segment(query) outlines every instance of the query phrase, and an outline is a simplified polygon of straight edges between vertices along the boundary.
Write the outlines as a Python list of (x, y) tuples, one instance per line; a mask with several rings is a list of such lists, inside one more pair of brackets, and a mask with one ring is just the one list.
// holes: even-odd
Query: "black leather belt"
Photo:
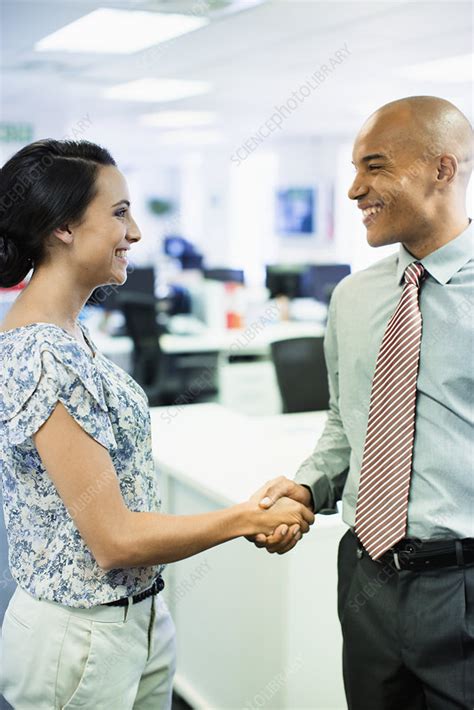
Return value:
[[(463, 566), (474, 563), (474, 538), (429, 540), (425, 541), (415, 538), (404, 538), (379, 558), (375, 561), (392, 565), (398, 570), (406, 570), (419, 571), (454, 566)], [(358, 539), (360, 553), (368, 554)]]
[[(162, 591), (165, 586), (164, 581), (161, 576), (158, 576), (151, 587), (143, 591), (132, 597), (131, 602), (134, 604), (139, 602)], [(125, 597), (109, 602), (105, 603), (105, 605), (116, 606), (127, 606), (129, 603), (129, 597)]]
[(474, 539), (469, 538), (462, 540), (442, 540), (422, 541), (414, 539), (404, 539), (381, 557), (380, 561), (392, 563), (397, 570), (408, 570), (417, 571), (454, 566), (464, 566), (474, 562)]

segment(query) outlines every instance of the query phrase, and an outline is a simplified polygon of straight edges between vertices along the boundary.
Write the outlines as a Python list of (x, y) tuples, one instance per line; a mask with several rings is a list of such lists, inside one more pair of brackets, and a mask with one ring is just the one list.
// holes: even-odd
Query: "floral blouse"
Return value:
[[(33, 441), (32, 436), (50, 416), (59, 400), (86, 432), (109, 451), (126, 505), (132, 511), (159, 511), (161, 503), (157, 489), (157, 477), (152, 456), (150, 418), (146, 393), (128, 374), (97, 351), (86, 326), (80, 324), (86, 341), (95, 353), (89, 352), (68, 332), (57, 325), (46, 323), (34, 323), (0, 333), (0, 466), (4, 511), (9, 547), (9, 563), (12, 574), (19, 586), (37, 598), (53, 601), (73, 607), (89, 607), (138, 593), (150, 586), (165, 565), (144, 566), (105, 571), (98, 566), (41, 462)], [(86, 505), (89, 491), (84, 493), (77, 505)]]

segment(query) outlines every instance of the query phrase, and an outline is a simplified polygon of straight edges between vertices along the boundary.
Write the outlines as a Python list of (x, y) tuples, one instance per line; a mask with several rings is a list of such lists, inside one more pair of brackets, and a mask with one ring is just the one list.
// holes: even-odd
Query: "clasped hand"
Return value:
[[(277, 524), (270, 534), (264, 531), (253, 536), (247, 536), (248, 540), (252, 542), (258, 547), (265, 547), (269, 553), (283, 554), (289, 551), (294, 547), (304, 534), (308, 532), (315, 519), (312, 509), (313, 502), (310, 491), (305, 487), (282, 476), (268, 482), (252, 495), (250, 500), (269, 512), (276, 513)], [(300, 504), (297, 509), (293, 508), (293, 512), (300, 515), (300, 520), (288, 518), (289, 508), (296, 503)]]

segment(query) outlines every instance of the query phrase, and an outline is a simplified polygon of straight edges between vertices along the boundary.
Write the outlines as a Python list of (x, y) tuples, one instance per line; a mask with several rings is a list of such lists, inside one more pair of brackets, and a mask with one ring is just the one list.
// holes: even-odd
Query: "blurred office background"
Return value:
[[(399, 247), (369, 248), (358, 209), (346, 196), (353, 177), (352, 141), (365, 119), (382, 104), (406, 96), (432, 93), (454, 102), (472, 121), (472, 3), (449, 0), (428, 2), (256, 0), (145, 0), (96, 2), (81, 0), (2, 0), (1, 7), (1, 74), (0, 163), (28, 142), (47, 137), (91, 140), (108, 147), (128, 181), (134, 217), (142, 232), (142, 241), (132, 249), (127, 284), (96, 290), (81, 315), (100, 350), (133, 375), (148, 393), (154, 429), (154, 452), (166, 510), (179, 513), (198, 512), (241, 500), (267, 479), (280, 474), (292, 477), (300, 461), (311, 451), (324, 424), (328, 395), (322, 344), (329, 300), (334, 286), (349, 273), (367, 267)], [(167, 597), (179, 631), (176, 707), (249, 708), (344, 708), (336, 602), (336, 549), (344, 528), (338, 515), (320, 516), (313, 533), (286, 558), (273, 559), (240, 540), (168, 569)], [(8, 570), (5, 535), (1, 533), (0, 621), (14, 585)], [(19, 291), (0, 289), (0, 320)]]

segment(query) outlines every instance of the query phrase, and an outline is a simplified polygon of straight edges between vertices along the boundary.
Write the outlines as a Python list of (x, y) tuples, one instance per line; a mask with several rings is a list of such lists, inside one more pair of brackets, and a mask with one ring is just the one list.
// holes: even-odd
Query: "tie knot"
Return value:
[(415, 261), (408, 265), (405, 270), (404, 274), (405, 284), (409, 283), (414, 285), (418, 288), (426, 272), (423, 266), (420, 262)]

